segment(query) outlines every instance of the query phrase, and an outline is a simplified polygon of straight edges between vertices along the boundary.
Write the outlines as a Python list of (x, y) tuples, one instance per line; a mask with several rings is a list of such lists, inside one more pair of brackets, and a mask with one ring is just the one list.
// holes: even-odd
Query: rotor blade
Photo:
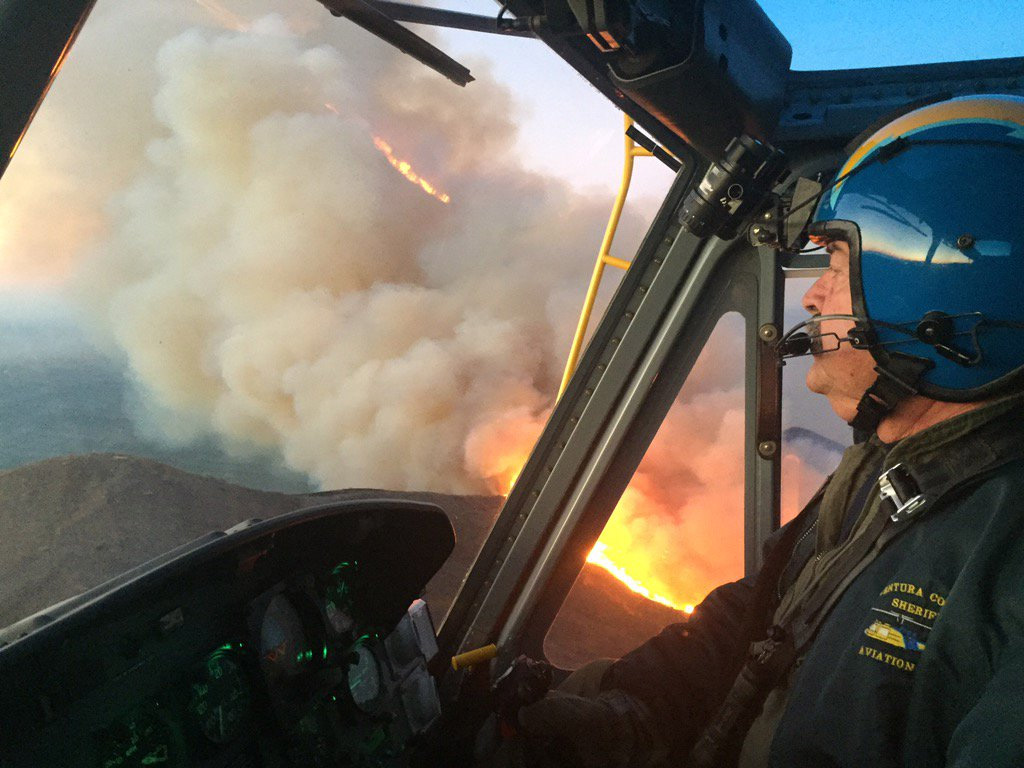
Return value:
[(319, 0), (333, 15), (347, 18), (366, 30), (443, 75), (461, 87), (474, 80), (468, 69), (431, 44), (399, 24), (363, 0)]

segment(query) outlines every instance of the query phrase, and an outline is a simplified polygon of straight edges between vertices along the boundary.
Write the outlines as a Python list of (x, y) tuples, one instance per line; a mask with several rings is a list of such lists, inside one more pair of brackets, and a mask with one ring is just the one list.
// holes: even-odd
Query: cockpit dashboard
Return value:
[(429, 504), (386, 500), (349, 502), (304, 510), (267, 521), (251, 521), (191, 543), (97, 588), (14, 625), (0, 633), (0, 766), (117, 768), (379, 766), (407, 765), (407, 745), (427, 731), (440, 717), (440, 702), (428, 664), (439, 651), (428, 607), (420, 597), (423, 587), (451, 552), (455, 537), (444, 512)]

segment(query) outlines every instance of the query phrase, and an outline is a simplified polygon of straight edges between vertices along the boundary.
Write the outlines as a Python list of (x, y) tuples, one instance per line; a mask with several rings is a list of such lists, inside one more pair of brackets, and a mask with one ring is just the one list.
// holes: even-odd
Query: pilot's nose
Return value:
[(824, 301), (828, 271), (817, 279), (806, 292), (802, 298), (801, 302), (803, 307), (809, 314), (814, 315), (822, 314), (822, 308)]

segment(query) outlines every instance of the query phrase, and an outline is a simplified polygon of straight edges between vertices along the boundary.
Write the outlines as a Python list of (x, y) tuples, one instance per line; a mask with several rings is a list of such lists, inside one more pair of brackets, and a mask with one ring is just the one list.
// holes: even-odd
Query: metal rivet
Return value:
[(773, 216), (772, 212), (770, 211), (766, 211), (763, 215), (763, 219), (767, 221), (771, 220)]
[(956, 247), (962, 251), (966, 251), (974, 246), (976, 241), (973, 235), (966, 233), (959, 236), (956, 241)]
[(769, 343), (777, 340), (779, 336), (778, 328), (775, 325), (767, 322), (758, 329), (758, 335), (761, 340)]
[(778, 450), (778, 445), (776, 441), (770, 440), (760, 442), (757, 449), (760, 456), (766, 459), (774, 458)]

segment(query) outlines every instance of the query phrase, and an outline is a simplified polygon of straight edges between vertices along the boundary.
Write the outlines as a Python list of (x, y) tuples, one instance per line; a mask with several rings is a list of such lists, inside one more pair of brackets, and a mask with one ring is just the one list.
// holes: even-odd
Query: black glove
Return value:
[(542, 700), (518, 710), (518, 726), (529, 764), (541, 766), (555, 765), (565, 768), (632, 768), (647, 765), (661, 750), (646, 706), (636, 699), (621, 691), (609, 689), (590, 699), (554, 690)]

